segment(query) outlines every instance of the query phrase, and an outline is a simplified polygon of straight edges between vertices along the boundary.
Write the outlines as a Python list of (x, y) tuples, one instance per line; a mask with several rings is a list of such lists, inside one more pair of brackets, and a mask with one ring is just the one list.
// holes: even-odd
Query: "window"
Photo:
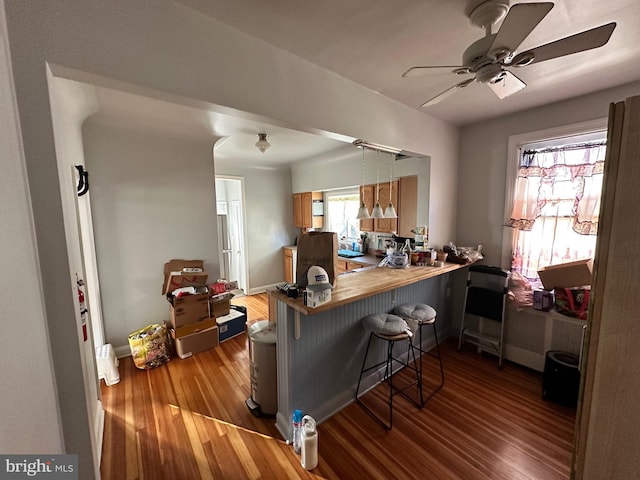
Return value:
[(511, 211), (506, 223), (512, 230), (511, 269), (532, 280), (538, 279), (537, 270), (541, 267), (584, 258), (594, 258), (606, 146), (606, 132), (601, 131), (588, 136), (568, 137), (554, 140), (520, 145), (519, 158)]
[(359, 193), (357, 189), (350, 189), (325, 193), (325, 220), (326, 222), (324, 230), (336, 232), (339, 239), (344, 237), (354, 239), (359, 238), (359, 220), (356, 219), (360, 203)]

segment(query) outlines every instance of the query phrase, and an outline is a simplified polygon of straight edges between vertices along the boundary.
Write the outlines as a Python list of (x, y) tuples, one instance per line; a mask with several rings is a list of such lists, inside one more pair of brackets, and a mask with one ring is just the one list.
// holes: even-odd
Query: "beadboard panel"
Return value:
[[(291, 439), (290, 421), (293, 410), (299, 408), (320, 422), (326, 419), (353, 401), (369, 335), (362, 325), (362, 319), (369, 314), (392, 311), (395, 306), (404, 303), (426, 303), (434, 307), (438, 313), (437, 328), (440, 341), (451, 334), (450, 307), (448, 303), (447, 292), (449, 275), (445, 274), (312, 315), (303, 315), (278, 299), (277, 316), (278, 395), (278, 411), (276, 423), (284, 438)], [(383, 361), (386, 354), (386, 343), (374, 338), (369, 351), (367, 366)], [(363, 380), (361, 389), (371, 388), (381, 380), (381, 371), (371, 370)], [(426, 349), (435, 345), (432, 328), (425, 328), (423, 332), (423, 343)], [(395, 352), (398, 356), (406, 355), (407, 345), (397, 345)], [(296, 337), (296, 315), (299, 319), (298, 339)]]

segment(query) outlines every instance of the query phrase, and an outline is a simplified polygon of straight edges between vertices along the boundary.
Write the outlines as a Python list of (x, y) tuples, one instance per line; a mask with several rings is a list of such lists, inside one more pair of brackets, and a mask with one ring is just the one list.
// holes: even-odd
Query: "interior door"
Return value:
[(217, 219), (218, 235), (219, 260), (220, 264), (220, 276), (225, 279), (232, 280), (230, 277), (231, 273), (231, 253), (232, 253), (230, 237), (228, 225), (228, 216), (226, 215), (218, 215)]
[[(219, 214), (223, 214), (226, 218), (223, 239), (219, 238), (220, 251), (225, 250), (228, 258), (228, 266), (225, 276), (227, 280), (238, 282), (238, 287), (245, 292), (249, 292), (249, 279), (247, 275), (247, 241), (245, 229), (244, 194), (243, 177), (230, 177), (216, 176), (216, 188), (217, 210)], [(221, 257), (221, 275), (223, 275), (223, 264), (227, 264)]]
[(230, 248), (231, 252), (230, 257), (230, 273), (231, 279), (237, 280), (240, 287), (244, 289), (246, 288), (245, 264), (244, 239), (242, 216), (242, 206), (240, 200), (232, 200), (229, 212), (229, 228)]

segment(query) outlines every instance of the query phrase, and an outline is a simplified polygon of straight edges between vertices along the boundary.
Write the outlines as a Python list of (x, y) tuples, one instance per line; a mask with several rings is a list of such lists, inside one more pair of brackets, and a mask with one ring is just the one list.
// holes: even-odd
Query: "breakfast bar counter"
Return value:
[[(362, 319), (369, 314), (389, 312), (402, 303), (427, 303), (438, 312), (437, 323), (438, 337), (443, 339), (451, 334), (451, 274), (469, 265), (446, 263), (441, 267), (416, 266), (400, 269), (385, 267), (367, 267), (339, 275), (330, 301), (315, 308), (305, 307), (302, 296), (294, 299), (276, 290), (270, 292), (271, 301), (275, 308), (273, 321), (277, 324), (277, 354), (278, 410), (275, 423), (285, 439), (291, 439), (291, 415), (296, 408), (322, 422), (354, 400), (356, 387), (369, 335), (362, 325)], [(380, 382), (380, 371), (373, 370), (362, 380), (361, 391), (371, 388)], [(368, 352), (373, 363), (376, 358), (384, 358), (386, 351), (383, 344), (374, 342)], [(428, 350), (435, 345), (434, 336), (423, 334), (423, 349)]]
[(359, 300), (444, 274), (468, 266), (446, 262), (443, 267), (421, 266), (412, 266), (397, 269), (385, 267), (378, 268), (374, 267), (366, 267), (338, 275), (336, 288), (332, 291), (331, 301), (314, 308), (307, 307), (304, 303), (302, 296), (296, 299), (288, 297), (280, 292), (274, 292), (279, 300), (283, 301), (292, 308), (306, 315), (312, 315), (344, 305)]

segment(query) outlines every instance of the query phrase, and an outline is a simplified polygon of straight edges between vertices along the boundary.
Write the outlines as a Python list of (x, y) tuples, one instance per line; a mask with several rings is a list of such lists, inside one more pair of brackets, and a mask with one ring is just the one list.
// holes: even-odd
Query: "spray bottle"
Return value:
[(301, 427), (301, 466), (307, 470), (312, 470), (318, 465), (318, 434), (315, 420), (310, 416), (306, 415), (302, 418)]

